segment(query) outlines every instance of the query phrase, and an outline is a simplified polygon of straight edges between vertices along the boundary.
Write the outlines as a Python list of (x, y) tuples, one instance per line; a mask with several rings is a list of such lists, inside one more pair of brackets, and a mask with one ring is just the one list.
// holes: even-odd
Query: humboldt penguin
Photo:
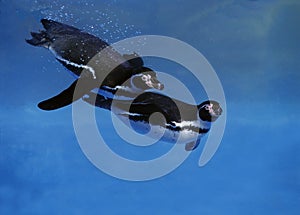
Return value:
[[(112, 97), (117, 93), (126, 98), (133, 98), (138, 94), (148, 89), (155, 89), (162, 90), (164, 85), (158, 81), (156, 74), (152, 69), (145, 67), (142, 58), (135, 53), (122, 55), (116, 51), (105, 41), (95, 36), (74, 27), (55, 21), (48, 19), (42, 19), (41, 22), (45, 30), (38, 32), (31, 32), (32, 38), (26, 40), (30, 45), (44, 47), (50, 50), (58, 61), (76, 75), (76, 80), (66, 89), (57, 95), (38, 104), (38, 107), (44, 110), (54, 110), (68, 105), (81, 98), (86, 94), (93, 90), (99, 90), (99, 93), (107, 97)], [(77, 83), (79, 83), (80, 88), (74, 94)]]
[(111, 111), (128, 126), (138, 132), (148, 135), (153, 138), (159, 138), (166, 142), (177, 143), (181, 143), (185, 144), (185, 150), (190, 151), (196, 149), (199, 144), (202, 137), (209, 132), (210, 129), (213, 122), (215, 122), (222, 113), (222, 109), (219, 103), (212, 100), (208, 100), (196, 105), (189, 104), (179, 100), (174, 99), (159, 93), (151, 92), (146, 92), (139, 95), (133, 100), (120, 100), (108, 98), (91, 92), (82, 99), (92, 105)]

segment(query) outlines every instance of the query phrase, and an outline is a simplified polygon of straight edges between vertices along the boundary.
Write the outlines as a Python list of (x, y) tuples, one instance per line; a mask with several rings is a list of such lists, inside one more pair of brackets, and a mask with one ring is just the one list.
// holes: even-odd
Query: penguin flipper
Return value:
[(194, 150), (199, 146), (201, 138), (198, 138), (197, 140), (186, 144), (185, 146), (185, 150), (187, 151), (191, 151)]
[(79, 79), (75, 81), (69, 86), (69, 87), (57, 95), (49, 99), (43, 101), (38, 104), (38, 107), (43, 110), (47, 110), (48, 111), (58, 109), (66, 106), (81, 98), (88, 92), (94, 88), (94, 87), (93, 83), (92, 85), (89, 79), (83, 80), (85, 79), (80, 79), (80, 86), (76, 91), (76, 95), (74, 94), (77, 83)]

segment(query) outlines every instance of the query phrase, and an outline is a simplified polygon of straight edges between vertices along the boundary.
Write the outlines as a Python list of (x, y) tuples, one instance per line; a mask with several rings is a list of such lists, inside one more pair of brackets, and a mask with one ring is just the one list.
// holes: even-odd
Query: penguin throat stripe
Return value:
[(53, 51), (53, 53), (57, 59), (64, 62), (68, 65), (74, 66), (74, 67), (86, 69), (90, 71), (92, 73), (93, 79), (97, 79), (96, 78), (95, 70), (92, 67), (85, 65), (75, 63), (65, 59), (57, 54), (50, 46), (49, 48), (52, 53)]

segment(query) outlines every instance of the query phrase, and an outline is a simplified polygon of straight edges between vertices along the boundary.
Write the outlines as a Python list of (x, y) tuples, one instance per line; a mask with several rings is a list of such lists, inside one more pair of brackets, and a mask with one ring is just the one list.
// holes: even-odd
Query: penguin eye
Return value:
[(204, 107), (207, 112), (208, 110), (208, 113), (213, 114), (214, 112), (214, 108), (213, 110), (214, 106), (213, 104), (206, 104)]
[(151, 75), (147, 74), (143, 74), (145, 75), (142, 75), (142, 79), (145, 83), (146, 82), (151, 80)]
[(145, 82), (147, 81), (147, 77), (148, 76), (144, 75), (140, 78)]

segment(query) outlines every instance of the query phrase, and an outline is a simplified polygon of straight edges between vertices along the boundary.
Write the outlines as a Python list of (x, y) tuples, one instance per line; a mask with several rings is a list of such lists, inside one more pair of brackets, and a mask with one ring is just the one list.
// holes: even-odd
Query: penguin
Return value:
[(83, 98), (84, 101), (92, 105), (111, 111), (128, 126), (136, 131), (136, 132), (149, 135), (151, 137), (156, 138), (160, 137), (162, 141), (173, 143), (177, 143), (178, 140), (185, 145), (185, 150), (190, 151), (195, 150), (198, 146), (202, 137), (209, 132), (210, 129), (213, 122), (215, 122), (222, 113), (222, 109), (219, 103), (213, 100), (207, 100), (198, 105), (189, 104), (179, 100), (173, 99), (160, 93), (152, 92), (145, 92), (139, 95), (134, 99), (130, 101), (126, 100), (120, 100), (108, 98), (102, 96), (91, 92)]
[[(42, 19), (41, 22), (45, 30), (38, 32), (31, 32), (32, 39), (25, 39), (30, 45), (47, 48), (52, 52), (58, 61), (75, 75), (76, 79), (69, 87), (57, 95), (38, 104), (38, 107), (44, 110), (53, 110), (64, 107), (81, 98), (90, 91), (99, 89), (98, 93), (112, 97), (118, 91), (120, 95), (129, 98), (133, 98), (138, 94), (148, 89), (155, 89), (162, 90), (164, 85), (158, 81), (156, 74), (152, 69), (145, 67), (142, 58), (135, 53), (131, 54), (122, 55), (109, 46), (109, 44), (97, 37), (74, 27), (55, 21), (48, 19)], [(74, 94), (75, 88), (80, 79), (82, 89), (78, 90), (78, 93)], [(125, 86), (121, 85), (126, 81)]]

